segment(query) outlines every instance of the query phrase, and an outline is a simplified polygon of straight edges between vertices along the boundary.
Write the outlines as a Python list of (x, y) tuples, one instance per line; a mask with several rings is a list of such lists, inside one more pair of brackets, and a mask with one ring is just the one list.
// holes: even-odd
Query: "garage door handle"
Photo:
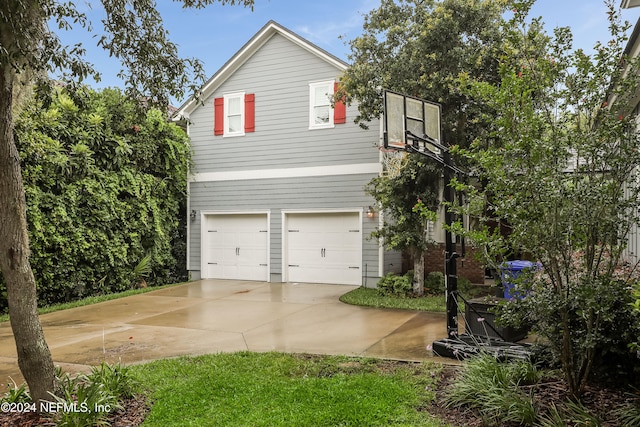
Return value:
[(350, 266), (347, 268), (352, 269), (360, 269), (360, 267), (356, 266)]
[(288, 267), (299, 267), (299, 265), (288, 265)]
[(218, 263), (209, 262), (208, 265), (218, 265)]
[(259, 266), (266, 266), (269, 264), (259, 264)]

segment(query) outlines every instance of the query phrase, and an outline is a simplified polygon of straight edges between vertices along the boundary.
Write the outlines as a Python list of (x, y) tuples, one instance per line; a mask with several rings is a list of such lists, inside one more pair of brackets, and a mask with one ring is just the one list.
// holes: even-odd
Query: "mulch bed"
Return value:
[[(145, 396), (135, 396), (135, 397), (127, 399), (121, 404), (125, 409), (116, 411), (112, 413), (108, 420), (112, 427), (136, 427), (142, 424), (149, 411), (149, 406)], [(15, 412), (11, 413), (8, 412), (4, 413), (0, 413), (0, 427), (19, 427), (56, 426), (48, 417), (42, 416), (36, 413), (26, 412), (21, 413)]]
[[(430, 406), (423, 409), (438, 417), (453, 427), (488, 427), (492, 424), (487, 424), (476, 410), (464, 407), (446, 407), (444, 398), (448, 387), (453, 383), (460, 369), (456, 366), (445, 366), (440, 374), (440, 379), (436, 392), (436, 399)], [(586, 388), (581, 402), (591, 413), (596, 415), (603, 420), (601, 427), (615, 427), (621, 425), (615, 414), (615, 410), (623, 407), (633, 402), (640, 404), (640, 395), (627, 392), (609, 387), (593, 385)], [(558, 380), (522, 387), (526, 393), (532, 393), (536, 407), (543, 413), (554, 405), (559, 406), (570, 398), (568, 389), (563, 381)], [(519, 425), (505, 423), (500, 426), (507, 427)], [(569, 422), (566, 426), (572, 426)]]

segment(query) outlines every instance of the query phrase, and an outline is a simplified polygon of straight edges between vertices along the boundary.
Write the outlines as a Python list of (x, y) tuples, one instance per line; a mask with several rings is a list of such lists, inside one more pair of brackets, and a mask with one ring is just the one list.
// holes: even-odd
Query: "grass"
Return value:
[(445, 312), (446, 310), (444, 294), (440, 295), (429, 295), (417, 298), (400, 298), (388, 296), (383, 296), (375, 289), (360, 287), (341, 296), (340, 301), (348, 304), (381, 308), (388, 308), (416, 310), (435, 312)]
[[(170, 284), (166, 285), (142, 288), (132, 289), (120, 292), (89, 297), (69, 302), (40, 307), (37, 311), (40, 315), (72, 308), (90, 305), (134, 295), (141, 294), (166, 288), (180, 285), (185, 283), (181, 283), (177, 284)], [(0, 317), (0, 322), (4, 322), (9, 320), (9, 314), (2, 314)]]
[(194, 426), (378, 426), (439, 426), (443, 424), (421, 409), (435, 397), (431, 391), (440, 368), (432, 363), (417, 364), (392, 362), (375, 359), (352, 358), (341, 356), (317, 356), (294, 354), (241, 352), (164, 360), (131, 367), (132, 374), (148, 389), (153, 406), (143, 426), (164, 426), (171, 425)]

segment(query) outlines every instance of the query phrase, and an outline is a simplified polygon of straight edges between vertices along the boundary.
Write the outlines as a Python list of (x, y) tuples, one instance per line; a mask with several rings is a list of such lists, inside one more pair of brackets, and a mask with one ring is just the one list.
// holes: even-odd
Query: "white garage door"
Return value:
[(248, 280), (268, 280), (268, 218), (266, 214), (214, 214), (205, 216), (203, 227), (203, 263), (202, 268), (203, 278), (214, 278)]
[(332, 213), (286, 214), (286, 258), (285, 267), (287, 271), (287, 281), (292, 282), (327, 283), (360, 285), (362, 281), (362, 235), (360, 214), (356, 212)]

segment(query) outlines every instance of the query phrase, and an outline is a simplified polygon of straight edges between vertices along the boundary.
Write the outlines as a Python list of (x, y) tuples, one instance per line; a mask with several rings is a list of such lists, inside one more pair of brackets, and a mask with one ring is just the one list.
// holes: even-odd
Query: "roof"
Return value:
[(640, 6), (640, 0), (622, 0), (621, 7), (622, 8), (629, 8), (636, 7)]
[[(638, 40), (640, 36), (640, 17), (635, 25), (625, 48), (623, 55), (633, 55), (634, 51), (637, 47)], [(640, 3), (640, 0), (637, 1)]]
[[(347, 63), (272, 20), (266, 24), (230, 59), (205, 83), (201, 89), (201, 99), (207, 98), (238, 69), (257, 51), (270, 39), (275, 35), (278, 34), (322, 59), (333, 65), (340, 70), (344, 70), (348, 67)], [(179, 107), (174, 117), (177, 118), (188, 118), (190, 114), (199, 104), (198, 100), (193, 96)]]

